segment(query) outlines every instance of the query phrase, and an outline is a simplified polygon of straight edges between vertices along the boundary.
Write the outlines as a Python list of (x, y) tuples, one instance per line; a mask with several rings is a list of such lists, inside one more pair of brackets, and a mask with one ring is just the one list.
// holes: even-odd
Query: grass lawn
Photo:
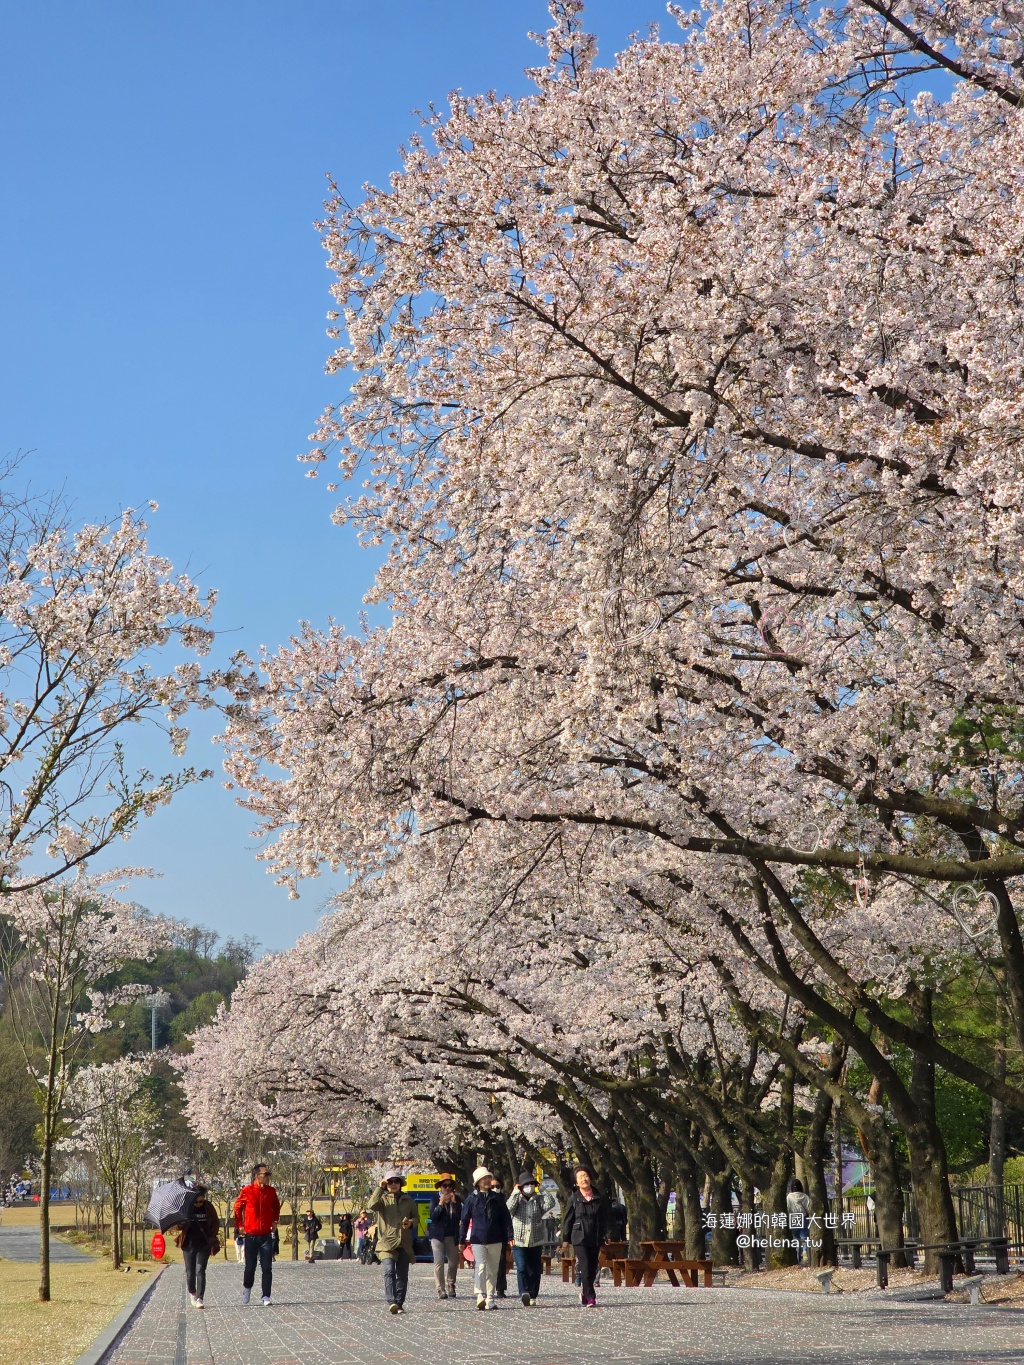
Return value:
[(51, 1266), (52, 1302), (43, 1305), (37, 1301), (39, 1265), (0, 1259), (0, 1361), (5, 1365), (70, 1365), (150, 1276), (111, 1272), (108, 1262), (59, 1263)]
[[(39, 1212), (38, 1205), (29, 1207), (7, 1208), (0, 1211), (0, 1226), (10, 1227), (39, 1226)], [(51, 1229), (55, 1231), (62, 1227), (73, 1226), (75, 1221), (75, 1207), (73, 1203), (51, 1204), (50, 1213)]]

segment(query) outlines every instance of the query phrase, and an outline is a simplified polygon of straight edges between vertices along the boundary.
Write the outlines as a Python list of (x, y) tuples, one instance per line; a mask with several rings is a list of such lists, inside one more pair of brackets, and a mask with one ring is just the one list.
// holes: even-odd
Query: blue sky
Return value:
[[(294, 461), (323, 406), (341, 395), (324, 374), (329, 277), (315, 230), (329, 172), (351, 198), (365, 181), (383, 182), (397, 163), (397, 148), (417, 122), (410, 111), (443, 101), (450, 90), (525, 92), (523, 67), (539, 60), (526, 32), (549, 26), (544, 0), (399, 0), (373, 5), (350, 0), (86, 0), (5, 0), (0, 9), (0, 455), (29, 450), (34, 484), (64, 487), (79, 519), (104, 518), (153, 498), (152, 547), (221, 592), (217, 623), (227, 645), (254, 649), (284, 641), (301, 618), (322, 624), (330, 614), (352, 628), (376, 563), (328, 519), (334, 499)], [(216, 777), (149, 820), (117, 860), (153, 866), (163, 877), (138, 892), (153, 909), (206, 923), (226, 935), (252, 933), (268, 948), (284, 948), (314, 922), (337, 879), (307, 883), (301, 902), (291, 904), (255, 860), (249, 822)], [(634, 31), (665, 18), (662, 0), (593, 0), (586, 12), (606, 63)], [(199, 766), (220, 766), (209, 740), (215, 726), (197, 719), (189, 759)], [(163, 754), (142, 744), (135, 756), (165, 769)]]

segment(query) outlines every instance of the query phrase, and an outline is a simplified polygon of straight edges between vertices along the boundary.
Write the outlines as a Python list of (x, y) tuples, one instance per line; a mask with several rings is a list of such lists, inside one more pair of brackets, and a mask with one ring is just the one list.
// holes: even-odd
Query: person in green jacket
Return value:
[(413, 1230), (417, 1213), (415, 1201), (403, 1191), (404, 1178), (399, 1171), (390, 1171), (368, 1200), (368, 1209), (376, 1215), (377, 1233), (376, 1251), (382, 1262), (386, 1305), (392, 1314), (403, 1313), (408, 1284), (409, 1268), (414, 1256), (413, 1247)]

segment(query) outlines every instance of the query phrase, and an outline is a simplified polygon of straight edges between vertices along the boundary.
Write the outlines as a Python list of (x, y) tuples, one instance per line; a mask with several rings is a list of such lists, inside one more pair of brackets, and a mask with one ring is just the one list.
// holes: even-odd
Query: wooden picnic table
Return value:
[(698, 1287), (698, 1273), (703, 1273), (703, 1286), (709, 1288), (713, 1286), (712, 1261), (687, 1259), (685, 1242), (666, 1240), (640, 1241), (640, 1258), (623, 1258), (616, 1263), (626, 1286), (652, 1285), (659, 1271), (664, 1271), (673, 1286), (680, 1287), (678, 1276), (682, 1276), (683, 1283), (690, 1287)]

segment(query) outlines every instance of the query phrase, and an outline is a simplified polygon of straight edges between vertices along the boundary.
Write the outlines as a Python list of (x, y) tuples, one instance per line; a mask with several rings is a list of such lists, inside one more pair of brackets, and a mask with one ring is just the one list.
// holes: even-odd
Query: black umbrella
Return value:
[(146, 1220), (155, 1226), (162, 1232), (171, 1227), (188, 1221), (191, 1215), (196, 1197), (195, 1190), (187, 1185), (182, 1179), (160, 1185), (154, 1189), (145, 1214)]

